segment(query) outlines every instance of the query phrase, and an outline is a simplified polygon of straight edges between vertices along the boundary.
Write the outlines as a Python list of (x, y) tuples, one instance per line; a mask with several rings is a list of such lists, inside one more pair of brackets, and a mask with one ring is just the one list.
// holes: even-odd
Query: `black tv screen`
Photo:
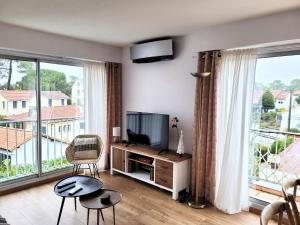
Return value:
[(169, 115), (152, 113), (138, 112), (127, 112), (126, 118), (127, 124), (127, 138), (130, 143), (137, 144), (146, 145), (156, 149), (163, 150), (168, 149), (169, 137)]

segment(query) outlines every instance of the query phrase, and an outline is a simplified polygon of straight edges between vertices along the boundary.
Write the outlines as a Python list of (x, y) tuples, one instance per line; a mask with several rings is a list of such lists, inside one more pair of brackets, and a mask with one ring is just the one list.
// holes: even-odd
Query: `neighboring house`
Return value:
[[(4, 127), (0, 127), (0, 166), (4, 159), (10, 159), (12, 165), (26, 165), (30, 164), (32, 165), (36, 164), (36, 136), (30, 131), (26, 131), (23, 129), (8, 128)], [(65, 155), (65, 150), (67, 146), (67, 143), (56, 139), (44, 136), (42, 138), (42, 160), (49, 160), (58, 158)]]
[[(36, 98), (35, 91), (19, 90), (0, 90), (0, 115), (7, 116), (14, 115), (27, 112), (35, 108), (36, 106)], [(41, 91), (41, 107), (54, 106), (58, 106), (67, 105), (67, 100), (71, 98), (60, 91)]]
[[(42, 125), (41, 129), (43, 134), (53, 137), (55, 137), (60, 140), (68, 142), (72, 140), (74, 136), (84, 132), (84, 126), (83, 113), (78, 105), (63, 105), (65, 106), (42, 107), (41, 112)], [(18, 122), (19, 126), (27, 130), (34, 130), (36, 122), (35, 123), (36, 118), (34, 114), (34, 117), (30, 111), (21, 114), (9, 116), (4, 119), (8, 121)]]
[(81, 105), (83, 105), (84, 101), (84, 90), (82, 81), (78, 80), (76, 80), (73, 85), (72, 88), (72, 104)]
[[(290, 127), (300, 129), (300, 105), (299, 105), (292, 108), (291, 123)], [(287, 131), (288, 126), (288, 122), (289, 112), (287, 111), (282, 113), (282, 118), (281, 125), (280, 129), (283, 131)]]
[(290, 104), (289, 105), (290, 99), (290, 93), (286, 91), (278, 90), (272, 90), (271, 92), (274, 98), (275, 102), (275, 109), (278, 109), (283, 108), (287, 110), (288, 109)]
[[(290, 92), (281, 90), (272, 90), (271, 92), (274, 98), (275, 102), (275, 109), (280, 109), (284, 108), (287, 111), (289, 109), (290, 101)], [(264, 92), (263, 90), (254, 90), (253, 95), (253, 111), (260, 112), (262, 107), (261, 99)], [(297, 105), (296, 101), (295, 100), (300, 93), (300, 90), (297, 90), (293, 92), (292, 107), (296, 107)]]

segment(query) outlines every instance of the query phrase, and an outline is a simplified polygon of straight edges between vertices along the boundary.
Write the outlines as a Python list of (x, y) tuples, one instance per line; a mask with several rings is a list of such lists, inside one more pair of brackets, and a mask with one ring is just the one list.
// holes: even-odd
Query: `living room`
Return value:
[(212, 1), (166, 1), (162, 2), (128, 1), (59, 1), (42, 1), (31, 0), (24, 2), (12, 0), (0, 2), (0, 224), (226, 224), (294, 224), (300, 224), (298, 205), (300, 201), (297, 191), (299, 185), (300, 105), (300, 29), (300, 2), (296, 0), (274, 1), (268, 0), (247, 2), (232, 0), (226, 2)]

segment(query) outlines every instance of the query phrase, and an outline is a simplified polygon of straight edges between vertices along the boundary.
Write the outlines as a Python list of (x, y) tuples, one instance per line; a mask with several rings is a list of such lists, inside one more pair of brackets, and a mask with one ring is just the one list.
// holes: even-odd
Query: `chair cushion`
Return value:
[(97, 159), (98, 155), (97, 153), (98, 149), (97, 140), (96, 138), (76, 138), (74, 141), (74, 158), (75, 160), (88, 159)]

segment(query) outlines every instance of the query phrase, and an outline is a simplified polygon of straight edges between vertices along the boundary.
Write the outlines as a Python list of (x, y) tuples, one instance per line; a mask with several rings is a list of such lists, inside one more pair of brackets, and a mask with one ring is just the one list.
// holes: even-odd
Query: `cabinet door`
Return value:
[(121, 171), (125, 172), (125, 151), (115, 148), (113, 148), (113, 168), (117, 169)]
[(173, 187), (173, 163), (167, 162), (160, 160), (156, 160), (155, 167), (155, 183), (166, 187), (172, 189)]

